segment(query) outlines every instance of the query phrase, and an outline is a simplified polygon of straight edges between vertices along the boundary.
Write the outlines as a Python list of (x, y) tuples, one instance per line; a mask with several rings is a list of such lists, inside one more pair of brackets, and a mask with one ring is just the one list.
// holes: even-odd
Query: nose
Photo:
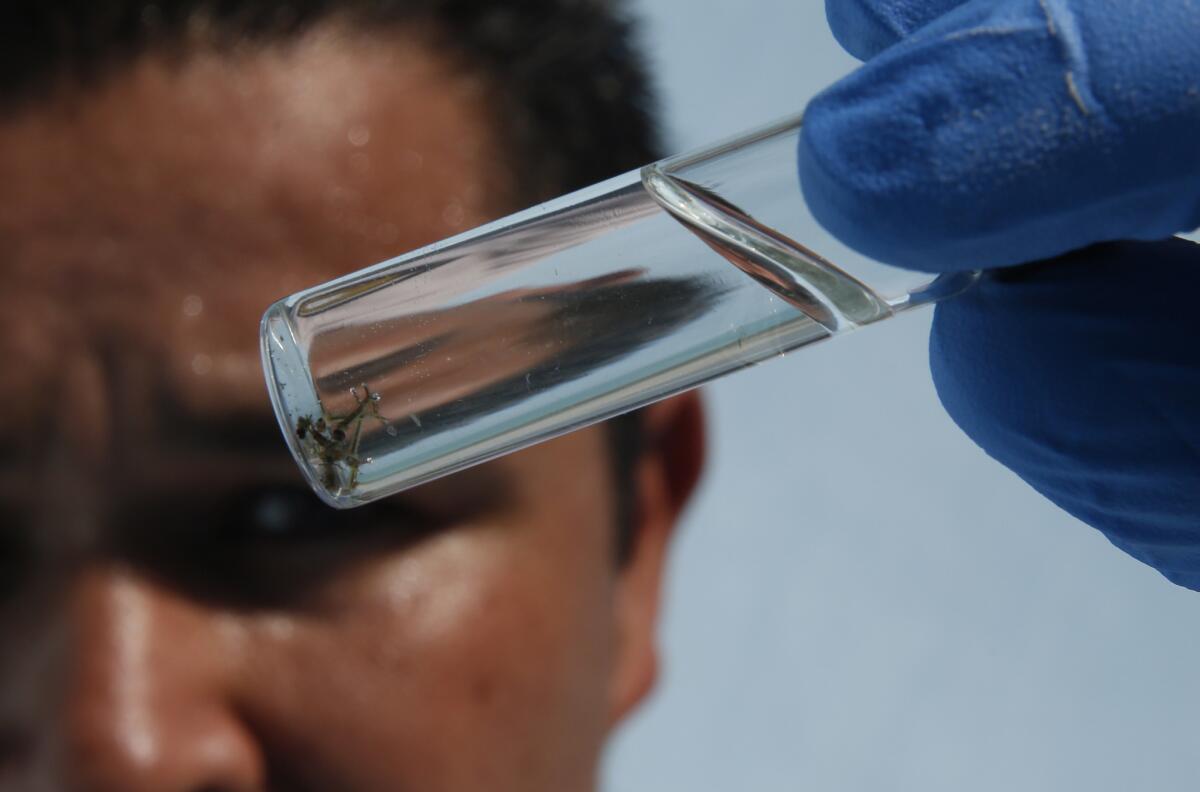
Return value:
[(85, 571), (72, 591), (68, 609), (70, 626), (61, 709), (51, 742), (51, 774), (58, 780), (52, 788), (82, 792), (254, 792), (263, 788), (264, 762), (251, 731), (237, 715), (232, 693), (237, 664), (236, 636), (220, 616), (120, 567)]

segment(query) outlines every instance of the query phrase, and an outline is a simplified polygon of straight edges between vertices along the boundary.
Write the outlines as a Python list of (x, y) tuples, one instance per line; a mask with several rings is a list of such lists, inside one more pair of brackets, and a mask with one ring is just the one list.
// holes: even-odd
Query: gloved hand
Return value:
[(1168, 236), (1200, 226), (1200, 2), (1181, 0), (826, 0), (833, 33), (849, 52), (870, 61), (810, 103), (802, 130), (799, 170), (805, 195), (817, 219), (849, 245), (883, 261), (932, 272), (995, 267), (973, 291), (936, 307), (930, 363), (940, 398), (956, 422), (987, 451), (1064, 509), (1104, 532), (1112, 542), (1180, 584), (1200, 591), (1200, 307), (1200, 246)]

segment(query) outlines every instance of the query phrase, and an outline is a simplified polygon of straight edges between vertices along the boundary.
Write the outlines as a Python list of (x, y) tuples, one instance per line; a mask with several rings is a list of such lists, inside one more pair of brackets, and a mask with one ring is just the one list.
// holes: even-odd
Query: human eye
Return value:
[(404, 498), (387, 499), (352, 510), (335, 510), (324, 504), (306, 486), (296, 485), (257, 485), (230, 493), (214, 507), (214, 522), (220, 541), (232, 544), (300, 544), (349, 542), (389, 533), (394, 539), (414, 538), (452, 520), (451, 515), (439, 515)]
[(357, 564), (382, 555), (404, 551), (434, 533), (451, 528), (458, 516), (439, 513), (406, 498), (390, 498), (350, 511), (333, 510), (302, 484), (262, 482), (222, 491), (210, 491), (205, 498), (158, 498), (143, 502), (127, 515), (127, 525), (136, 526), (126, 540), (126, 554), (171, 583), (204, 598), (221, 600), (237, 607), (293, 607), (320, 595), (323, 585)]

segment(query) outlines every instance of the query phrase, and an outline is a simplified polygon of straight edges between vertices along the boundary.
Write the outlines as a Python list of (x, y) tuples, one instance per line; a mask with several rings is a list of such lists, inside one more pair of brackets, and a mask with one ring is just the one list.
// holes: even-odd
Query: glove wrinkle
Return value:
[(1062, 0), (1037, 0), (1045, 15), (1048, 34), (1060, 44), (1061, 55), (1065, 66), (1064, 79), (1069, 95), (1084, 114), (1089, 115), (1100, 109), (1100, 104), (1090, 86), (1090, 70), (1078, 23), (1070, 6)]

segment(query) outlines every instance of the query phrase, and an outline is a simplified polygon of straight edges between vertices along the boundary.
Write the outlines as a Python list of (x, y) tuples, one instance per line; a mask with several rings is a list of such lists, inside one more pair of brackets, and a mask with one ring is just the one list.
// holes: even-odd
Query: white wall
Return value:
[[(1177, 588), (1112, 548), (1102, 537), (1058, 511), (973, 446), (939, 410), (925, 361), (929, 314), (905, 316), (761, 366), (709, 387), (713, 465), (675, 548), (664, 627), (664, 675), (656, 698), (616, 739), (604, 774), (608, 792), (739, 790), (919, 790), (923, 792), (1192, 790), (1200, 786), (1200, 596)], [(660, 82), (673, 149), (695, 146), (790, 112), (854, 65), (833, 43), (817, 0), (755, 0), (714, 4), (685, 0), (643, 0), (637, 4)]]

